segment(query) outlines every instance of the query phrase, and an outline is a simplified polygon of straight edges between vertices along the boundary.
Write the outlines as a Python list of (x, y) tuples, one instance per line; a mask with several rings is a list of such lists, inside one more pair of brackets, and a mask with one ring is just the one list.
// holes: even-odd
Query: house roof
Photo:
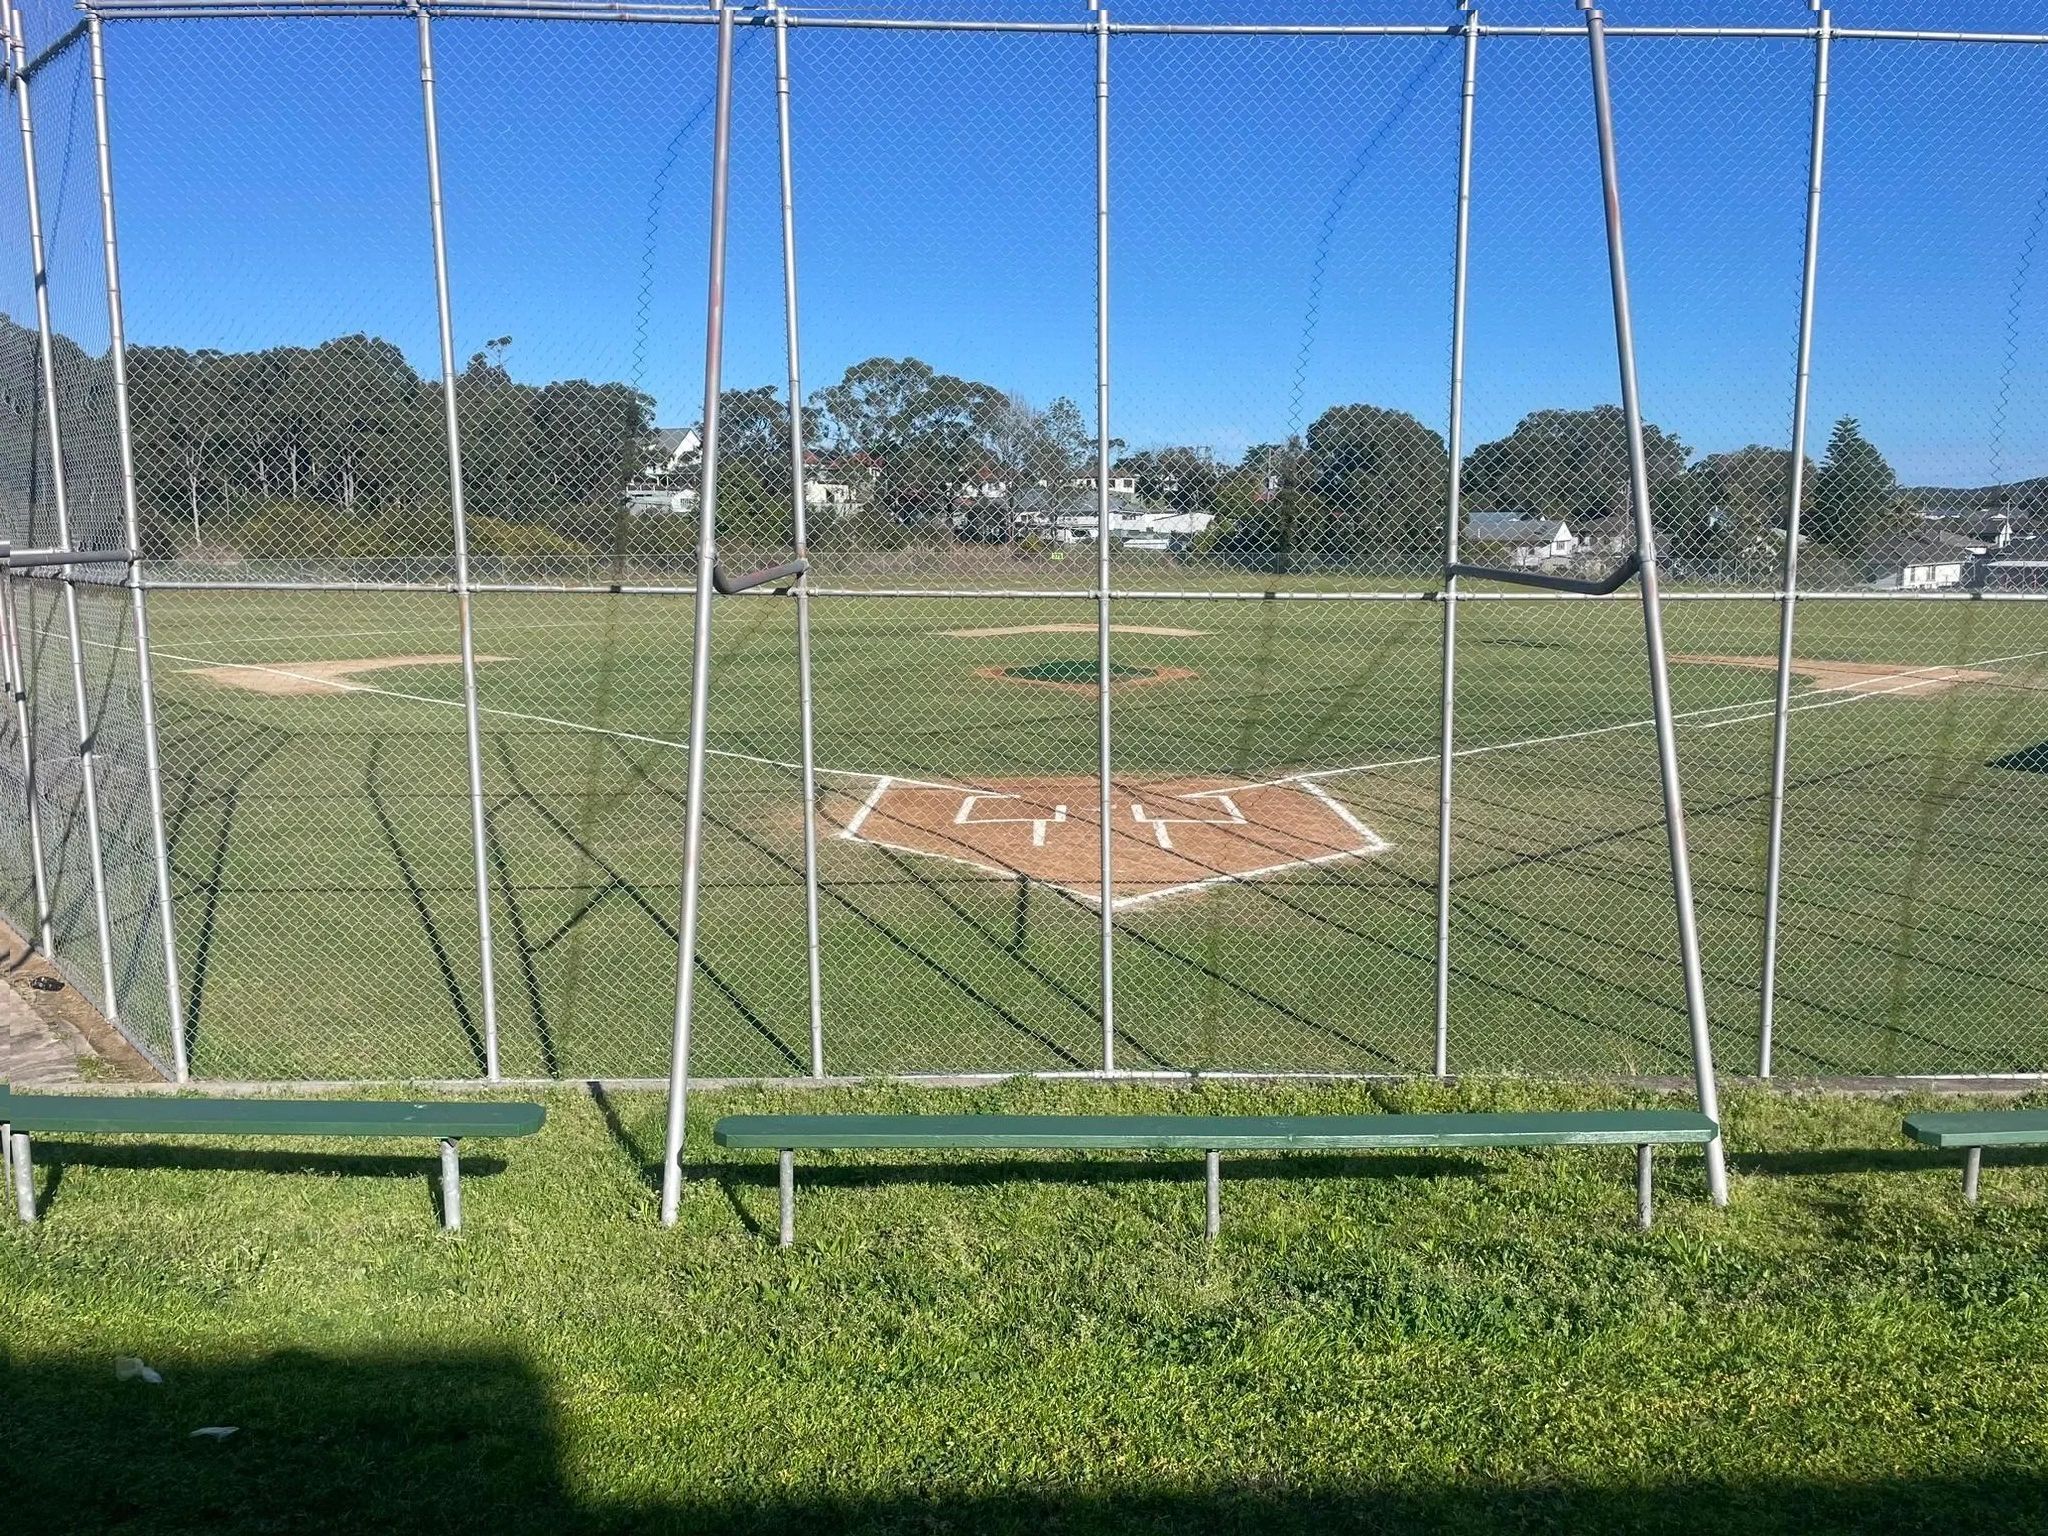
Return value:
[(1509, 544), (1524, 544), (1551, 543), (1566, 526), (1562, 521), (1515, 512), (1485, 512), (1471, 515), (1466, 521), (1464, 537), (1475, 541)]

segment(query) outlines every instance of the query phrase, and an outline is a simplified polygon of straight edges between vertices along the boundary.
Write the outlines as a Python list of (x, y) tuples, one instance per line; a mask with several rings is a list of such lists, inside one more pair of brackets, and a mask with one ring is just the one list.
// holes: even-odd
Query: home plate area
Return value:
[[(1252, 784), (1224, 777), (1115, 782), (1110, 799), (1115, 908), (1297, 868), (1378, 854), (1391, 846), (1329, 792), (1314, 783)], [(1100, 899), (1100, 785), (1092, 776), (989, 781), (977, 786), (939, 786), (882, 779), (838, 834), (844, 839), (1042, 882), (1094, 903)]]

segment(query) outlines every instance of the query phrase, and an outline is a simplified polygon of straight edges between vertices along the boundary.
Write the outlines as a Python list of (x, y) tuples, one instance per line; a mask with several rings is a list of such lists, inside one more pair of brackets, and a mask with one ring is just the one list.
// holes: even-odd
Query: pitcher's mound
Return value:
[[(220, 685), (266, 695), (297, 695), (357, 691), (347, 680), (355, 674), (395, 668), (461, 665), (460, 654), (416, 654), (389, 657), (261, 664), (235, 663), (180, 669)], [(478, 655), (478, 663), (508, 660), (502, 656)]]
[[(974, 675), (997, 681), (1020, 683), (1094, 695), (1100, 690), (1098, 664), (1094, 659), (1042, 661), (1035, 663), (974, 668)], [(1112, 663), (1109, 669), (1110, 686), (1113, 692), (1195, 678), (1199, 674), (1184, 668), (1128, 666)]]

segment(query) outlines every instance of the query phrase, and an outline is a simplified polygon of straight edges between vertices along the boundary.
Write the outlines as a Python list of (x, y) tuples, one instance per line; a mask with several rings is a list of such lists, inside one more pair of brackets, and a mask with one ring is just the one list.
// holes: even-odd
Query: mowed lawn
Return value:
[[(683, 1220), (666, 1233), (654, 1221), (660, 1096), (555, 1089), (540, 1137), (472, 1150), (462, 1234), (435, 1230), (430, 1146), (50, 1141), (43, 1169), (63, 1168), (38, 1227), (0, 1231), (0, 1477), (9, 1532), (493, 1531), (1258, 1532), (2034, 1532), (2048, 1516), (2048, 1162), (2030, 1151), (1991, 1154), (1981, 1208), (1960, 1204), (1957, 1160), (1901, 1141), (1902, 1100), (1737, 1092), (1727, 1104), (1735, 1204), (1710, 1209), (1697, 1153), (1663, 1153), (1657, 1225), (1635, 1232), (1628, 1151), (1227, 1158), (1222, 1241), (1203, 1243), (1198, 1157), (809, 1155), (799, 1163), (798, 1246), (775, 1251), (772, 1158), (711, 1147), (718, 1114), (781, 1109), (1301, 1112), (1619, 1104), (1613, 1093), (1520, 1086), (1176, 1090), (1019, 1082), (987, 1091), (721, 1092), (694, 1100)], [(161, 1371), (160, 1386), (115, 1379), (123, 1354)]]
[[(468, 1076), (481, 1064), (481, 997), (453, 599), (429, 594), (164, 593), (154, 604), (184, 963), (199, 1071), (224, 1077)], [(1125, 601), (1114, 621), (1194, 634), (1117, 634), (1117, 663), (1196, 675), (1114, 695), (1116, 771), (1136, 782), (1196, 774), (1256, 781), (1310, 773), (1391, 846), (1378, 856), (1297, 869), (1118, 913), (1120, 1066), (1416, 1072), (1431, 1060), (1440, 606), (1421, 602)], [(1803, 1074), (2038, 1069), (2048, 1053), (2041, 912), (2048, 903), (2048, 774), (2001, 763), (2047, 739), (2048, 616), (2036, 605), (1811, 600), (1802, 606), (1799, 655), (1913, 669), (1971, 665), (1988, 677), (1936, 688), (1909, 670), (1871, 695), (1801, 678), (1789, 765), (1779, 1070)], [(981, 669), (1090, 658), (1092, 633), (952, 636), (953, 629), (1093, 623), (1093, 605), (1062, 600), (820, 598), (815, 605), (826, 1064), (831, 1072), (1086, 1069), (1100, 1064), (1095, 910), (1053, 888), (835, 837), (883, 775), (953, 782), (1093, 773), (1096, 705), (1090, 694), (989, 679)], [(1666, 1072), (1685, 1068), (1685, 1037), (1638, 608), (1634, 602), (1468, 602), (1460, 612), (1451, 1062), (1463, 1071)], [(690, 641), (687, 598), (487, 593), (477, 603), (498, 996), (506, 1071), (515, 1075), (636, 1076), (663, 1071), (671, 1008)], [(808, 1070), (793, 603), (763, 598), (722, 604), (717, 621), (698, 1044), (701, 1070), (736, 1077)], [(1748, 667), (1680, 662), (1673, 674), (1711, 1005), (1725, 1068), (1754, 1068), (1772, 675)], [(1777, 609), (1768, 601), (1672, 601), (1666, 612), (1672, 654), (1753, 658), (1774, 652)], [(409, 664), (353, 675), (350, 692), (258, 693), (198, 669), (238, 661), (269, 682), (308, 662), (397, 658)], [(73, 960), (92, 954), (80, 859), (64, 873)]]

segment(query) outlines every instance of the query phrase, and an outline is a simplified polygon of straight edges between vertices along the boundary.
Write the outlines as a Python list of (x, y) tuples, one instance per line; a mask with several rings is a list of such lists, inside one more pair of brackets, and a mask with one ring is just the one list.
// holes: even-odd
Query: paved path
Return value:
[(0, 1076), (17, 1086), (68, 1084), (80, 1081), (79, 1061), (92, 1053), (84, 1040), (63, 1021), (39, 1015), (7, 980), (0, 980), (0, 1065)]

